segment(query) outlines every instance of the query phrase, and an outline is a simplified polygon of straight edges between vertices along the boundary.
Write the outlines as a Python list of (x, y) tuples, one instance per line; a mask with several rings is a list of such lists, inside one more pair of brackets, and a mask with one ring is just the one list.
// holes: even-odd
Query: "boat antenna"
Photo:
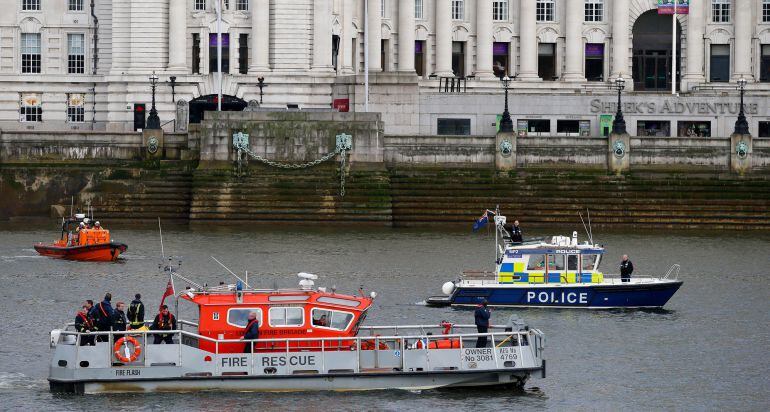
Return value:
[(583, 219), (582, 212), (579, 212), (579, 215), (585, 231), (587, 236), (588, 237), (590, 242), (593, 243), (591, 240), (591, 235)]
[(162, 230), (160, 217), (158, 217), (158, 221), (159, 231), (160, 241), (162, 258), (165, 258), (164, 248), (162, 234)]
[(70, 216), (73, 217), (74, 217), (74, 196), (71, 196), (71, 201)]
[(592, 229), (590, 217), (590, 212), (589, 208), (586, 208), (587, 210), (588, 225), (589, 235), (589, 240), (592, 245), (594, 244), (592, 234)]
[(171, 274), (172, 279), (174, 278), (172, 277), (177, 277), (182, 280), (194, 286), (200, 290), (204, 290), (204, 287), (197, 283), (193, 281), (174, 271), (172, 271)]
[(251, 288), (249, 284), (228, 268), (222, 263), (218, 260), (212, 256), (210, 257), (237, 279), (243, 283), (246, 287)]

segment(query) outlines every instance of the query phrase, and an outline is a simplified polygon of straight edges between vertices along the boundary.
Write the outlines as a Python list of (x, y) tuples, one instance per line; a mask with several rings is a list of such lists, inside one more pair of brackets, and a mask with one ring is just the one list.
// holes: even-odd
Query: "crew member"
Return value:
[(81, 222), (80, 223), (76, 229), (73, 240), (73, 244), (78, 244), (80, 240), (81, 231), (85, 229), (85, 223)]
[[(244, 333), (243, 340), (248, 340), (259, 339), (259, 322), (257, 319), (257, 314), (254, 312), (250, 312), (248, 316), (248, 322), (245, 328)], [(244, 353), (251, 353), (253, 349), (253, 342), (247, 342), (244, 346)]]
[(145, 325), (144, 320), (144, 308), (143, 304), (141, 300), (141, 295), (137, 293), (134, 300), (130, 303), (127, 314), (131, 329), (140, 329)]
[[(109, 331), (111, 327), (111, 323), (114, 310), (111, 305), (111, 293), (106, 293), (103, 301), (91, 308), (89, 315), (93, 320), (97, 331)], [(96, 337), (98, 342), (108, 342), (108, 335), (100, 335)]]
[(523, 243), (523, 234), (519, 225), (519, 221), (515, 220), (513, 225), (506, 224), (504, 227), (508, 232), (510, 236), (513, 243)]
[[(112, 316), (112, 330), (117, 331), (126, 331), (128, 322), (124, 311), (125, 309), (125, 304), (122, 302), (118, 302)], [(119, 339), (122, 335), (115, 335), (115, 340)]]
[[(177, 326), (176, 318), (170, 312), (167, 305), (162, 305), (160, 313), (156, 316), (150, 330), (176, 330)], [(173, 344), (172, 334), (154, 334), (154, 344), (166, 343), (167, 344)]]
[[(474, 316), (475, 320), (475, 324), (477, 328), (478, 333), (487, 333), (489, 325), (489, 320), (491, 316), (490, 310), (488, 308), (488, 303), (485, 298), (475, 311)], [(487, 346), (488, 336), (479, 336), (477, 339), (476, 348), (483, 348)]]
[[(75, 322), (75, 328), (77, 332), (82, 333), (87, 333), (93, 330), (93, 325), (92, 321), (88, 318), (88, 307), (85, 305), (83, 305), (76, 315)], [(94, 346), (94, 336), (80, 336), (80, 346)]]
[(631, 275), (634, 269), (631, 261), (629, 260), (628, 255), (623, 255), (622, 260), (620, 264), (620, 270), (621, 278), (622, 282), (630, 282)]
[(101, 226), (99, 221), (96, 221), (94, 225), (94, 229), (97, 230), (102, 230)]

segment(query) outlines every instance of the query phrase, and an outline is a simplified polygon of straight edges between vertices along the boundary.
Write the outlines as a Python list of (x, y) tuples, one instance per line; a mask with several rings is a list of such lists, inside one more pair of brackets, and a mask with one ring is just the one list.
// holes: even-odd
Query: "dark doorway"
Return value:
[[(672, 15), (658, 15), (656, 10), (651, 10), (642, 14), (636, 21), (633, 28), (633, 71), (634, 89), (640, 91), (659, 91), (670, 90), (672, 85), (672, 59), (673, 55), (672, 42)], [(678, 84), (681, 64), (681, 45), (682, 41), (680, 24), (677, 20), (677, 48), (676, 75)]]
[[(189, 123), (194, 124), (200, 123), (204, 118), (204, 111), (217, 111), (217, 95), (205, 95), (192, 100), (189, 104)], [(248, 106), (247, 102), (239, 98), (228, 95), (223, 95), (222, 104), (222, 111), (242, 111)]]

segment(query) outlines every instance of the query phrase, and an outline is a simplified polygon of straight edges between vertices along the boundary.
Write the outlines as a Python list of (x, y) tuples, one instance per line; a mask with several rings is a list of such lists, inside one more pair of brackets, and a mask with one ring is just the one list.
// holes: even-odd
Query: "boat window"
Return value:
[(270, 326), (300, 326), (304, 324), (303, 308), (299, 307), (274, 307), (269, 309), (269, 322)]
[(531, 256), (530, 254), (527, 269), (530, 270), (543, 270), (545, 267), (545, 255), (539, 254), (535, 254)]
[(360, 305), (360, 301), (339, 298), (329, 297), (321, 297), (316, 300), (321, 303), (326, 303), (344, 306), (353, 307), (357, 307)]
[(230, 308), (227, 313), (227, 323), (230, 325), (245, 328), (248, 323), (248, 317), (249, 313), (254, 312), (256, 313), (259, 324), (262, 325), (262, 310), (259, 308)]
[(590, 271), (594, 269), (594, 267), (596, 260), (597, 255), (583, 255), (582, 258), (582, 270), (585, 271)]
[(562, 255), (548, 255), (548, 267), (549, 271), (552, 270), (564, 270), (564, 256)]
[(312, 310), (312, 320), (313, 326), (322, 327), (339, 330), (346, 330), (355, 316), (351, 313), (325, 309), (316, 309), (318, 308)]
[(567, 268), (569, 271), (573, 271), (577, 270), (578, 266), (578, 256), (576, 255), (568, 255), (567, 258)]
[(271, 295), (273, 296), (269, 296), (268, 300), (272, 302), (293, 301), (305, 301), (309, 299), (309, 295), (293, 295), (289, 296), (285, 295)]

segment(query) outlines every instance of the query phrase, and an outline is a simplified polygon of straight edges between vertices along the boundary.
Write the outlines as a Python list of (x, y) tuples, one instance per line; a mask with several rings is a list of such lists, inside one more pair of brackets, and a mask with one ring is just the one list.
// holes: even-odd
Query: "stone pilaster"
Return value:
[(332, 7), (331, 0), (314, 0), (313, 5), (313, 39), (312, 62), (311, 68), (315, 71), (330, 71), (333, 69), (332, 62), (332, 34), (331, 29)]
[(341, 65), (341, 73), (347, 75), (354, 74), (352, 48), (352, 42), (354, 37), (353, 20), (353, 16), (355, 12), (354, 0), (343, 0), (342, 22), (341, 45), (340, 49)]
[(436, 16), (435, 15), (436, 50), (436, 74), (439, 76), (453, 76), (452, 65), (452, 39), (451, 0), (435, 0)]
[(398, 57), (398, 71), (409, 72), (415, 72), (415, 64), (414, 60), (415, 52), (415, 22), (414, 11), (415, 9), (414, 0), (398, 0)]
[(168, 36), (169, 48), (169, 59), (167, 67), (168, 71), (183, 72), (187, 72), (186, 55), (187, 48), (186, 43), (186, 32), (187, 0), (169, 0), (169, 32)]
[(515, 132), (498, 132), (496, 136), (495, 157), (495, 165), (497, 171), (505, 172), (517, 169), (516, 168), (517, 160), (517, 141)]
[(581, 82), (586, 80), (583, 71), (583, 54), (582, 25), (584, 14), (584, 1), (567, 1), (565, 9), (566, 29), (566, 62), (563, 80), (573, 82)]
[(477, 78), (493, 78), (493, 39), (492, 26), (493, 18), (491, 1), (477, 0), (476, 19), (476, 38), (477, 44), (476, 53), (477, 53), (475, 74)]
[(270, 71), (269, 59), (270, 39), (270, 0), (251, 0), (251, 23), (252, 27), (251, 42), (251, 59), (252, 61), (248, 72), (257, 73)]
[(536, 0), (520, 0), (519, 27), (520, 49), (520, 54), (519, 58), (520, 64), (520, 69), (518, 76), (518, 80), (530, 81), (541, 80), (538, 75), (537, 68), (537, 52), (538, 44), (536, 32)]
[(705, 73), (703, 40), (705, 29), (705, 10), (710, 3), (706, 4), (706, 0), (690, 0), (689, 14), (687, 17), (688, 23), (686, 34), (686, 68), (685, 73), (682, 79), (682, 91), (689, 91), (692, 86), (705, 82)]
[(754, 77), (751, 68), (751, 51), (752, 31), (756, 25), (752, 19), (752, 13), (751, 11), (753, 0), (735, 0), (733, 3), (735, 7), (734, 30), (735, 34), (734, 75), (734, 79), (744, 78), (752, 82)]
[(382, 61), (381, 57), (382, 39), (381, 2), (378, 0), (363, 0), (368, 2), (368, 18), (366, 22), (368, 33), (368, 44), (369, 56), (368, 63), (370, 72), (377, 72), (382, 71)]
[(625, 78), (630, 78), (629, 65), (629, 39), (630, 35), (629, 18), (629, 0), (615, 0), (611, 3), (614, 4), (612, 15), (612, 48), (611, 46), (612, 65), (611, 76), (613, 79), (621, 76)]
[(608, 140), (608, 155), (607, 162), (609, 171), (615, 174), (621, 174), (630, 170), (630, 136), (626, 133), (623, 134), (611, 133)]

